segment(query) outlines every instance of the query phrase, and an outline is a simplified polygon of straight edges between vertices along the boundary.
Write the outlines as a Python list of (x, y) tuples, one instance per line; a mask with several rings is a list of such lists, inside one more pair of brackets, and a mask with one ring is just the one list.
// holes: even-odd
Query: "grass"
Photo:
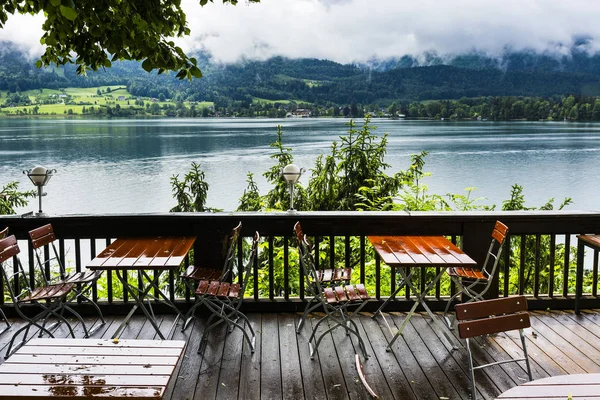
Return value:
[[(40, 89), (30, 90), (21, 92), (29, 97), (33, 104), (32, 105), (0, 108), (0, 114), (17, 114), (25, 109), (27, 114), (37, 106), (38, 108), (38, 115), (63, 115), (71, 110), (72, 114), (82, 114), (83, 107), (114, 107), (118, 105), (122, 108), (128, 108), (132, 106), (139, 110), (142, 106), (136, 106), (135, 101), (137, 97), (131, 95), (127, 90), (126, 86), (122, 85), (117, 85), (113, 86), (109, 86), (83, 88), (79, 88), (71, 87), (59, 90), (53, 89)], [(70, 101), (76, 104), (66, 104), (62, 103), (52, 104), (37, 104), (37, 99), (41, 96), (47, 97), (51, 95), (66, 95), (70, 96)], [(214, 106), (214, 102), (200, 102), (195, 105), (197, 110), (200, 111), (204, 108)], [(176, 106), (176, 102), (172, 101), (155, 101), (160, 106)], [(0, 91), (0, 104), (4, 103), (7, 96), (5, 91)], [(152, 99), (141, 97), (145, 104), (153, 104)], [(192, 107), (190, 103), (183, 103), (188, 108)], [(119, 96), (124, 96), (124, 100), (118, 100)], [(98, 95), (98, 89), (103, 93)], [(106, 91), (110, 87), (110, 92)]]

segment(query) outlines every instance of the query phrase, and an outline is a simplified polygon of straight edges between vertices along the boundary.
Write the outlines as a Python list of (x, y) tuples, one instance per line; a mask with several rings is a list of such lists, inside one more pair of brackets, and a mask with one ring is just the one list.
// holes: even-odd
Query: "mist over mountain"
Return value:
[(418, 57), (406, 56), (357, 64), (342, 64), (327, 60), (273, 57), (265, 61), (246, 60), (232, 64), (214, 63), (208, 54), (196, 54), (204, 77), (193, 82), (177, 80), (172, 74), (145, 73), (138, 62), (115, 62), (112, 68), (77, 76), (73, 65), (57, 68), (36, 69), (31, 58), (10, 43), (0, 43), (0, 89), (12, 92), (43, 88), (88, 87), (107, 85), (126, 85), (133, 95), (157, 97), (162, 93), (166, 97), (182, 100), (224, 102), (239, 101), (249, 103), (258, 99), (275, 100), (289, 100), (322, 104), (379, 103), (385, 105), (395, 101), (406, 101), (488, 96), (539, 96), (570, 95), (591, 96), (600, 95), (600, 54), (585, 51), (585, 40), (573, 47), (569, 54), (558, 55), (531, 51), (505, 52), (502, 56), (492, 57), (476, 52), (454, 55), (440, 55), (430, 51)]

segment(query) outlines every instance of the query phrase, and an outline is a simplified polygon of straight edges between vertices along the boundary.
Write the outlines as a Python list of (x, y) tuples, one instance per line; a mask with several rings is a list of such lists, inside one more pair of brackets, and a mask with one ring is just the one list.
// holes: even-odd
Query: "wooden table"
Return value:
[[(147, 301), (148, 307), (144, 306), (144, 300), (150, 298), (168, 305), (178, 314), (171, 329), (175, 327), (181, 314), (177, 308), (159, 288), (159, 279), (162, 272), (178, 269), (195, 241), (196, 237), (154, 237), (152, 238), (119, 238), (112, 243), (89, 263), (87, 267), (92, 270), (98, 270), (115, 271), (118, 278), (122, 283), (125, 291), (134, 299), (135, 303), (132, 309), (112, 337), (118, 337), (121, 331), (129, 321), (136, 309), (140, 308), (149, 320), (161, 339), (166, 339), (160, 330), (153, 312), (150, 301)], [(138, 275), (137, 283), (142, 287), (130, 284), (128, 278), (128, 271), (137, 271)], [(153, 276), (149, 276), (149, 271), (154, 271)], [(153, 288), (155, 294), (150, 293)], [(144, 279), (147, 283), (144, 288)]]
[(535, 400), (558, 399), (564, 400), (568, 399), (579, 400), (586, 399), (590, 400), (595, 399), (600, 399), (600, 374), (574, 374), (572, 375), (564, 375), (545, 378), (525, 383), (521, 385), (508, 390), (500, 395), (497, 399), (506, 400), (513, 400), (522, 399)]
[[(392, 268), (398, 269), (401, 277), (396, 289), (374, 314), (373, 319), (380, 313), (393, 336), (387, 347), (388, 351), (400, 335), (420, 303), (434, 322), (437, 319), (425, 302), (426, 295), (436, 284), (448, 267), (456, 267), (475, 266), (476, 262), (450, 241), (442, 236), (369, 236), (370, 241), (381, 259)], [(382, 313), (388, 303), (394, 300), (398, 292), (406, 285), (415, 295), (416, 299), (410, 311), (395, 334)], [(414, 269), (408, 272), (409, 268), (426, 268), (429, 267), (441, 267), (439, 272), (432, 281), (427, 284), (421, 293), (412, 285), (411, 280)], [(453, 341), (445, 328), (443, 332), (451, 345)]]
[(594, 276), (597, 276), (598, 260), (598, 252), (600, 249), (600, 235), (577, 235), (578, 242), (577, 259), (576, 287), (575, 300), (575, 313), (580, 315), (580, 306), (579, 302), (582, 296), (583, 288), (584, 257), (584, 250), (585, 246), (592, 248), (594, 251)]
[(0, 399), (20, 400), (45, 398), (62, 399), (104, 397), (119, 399), (161, 399), (185, 347), (185, 341), (133, 340), (120, 340), (116, 345), (112, 340), (94, 339), (56, 339), (44, 338), (31, 340), (0, 366)]

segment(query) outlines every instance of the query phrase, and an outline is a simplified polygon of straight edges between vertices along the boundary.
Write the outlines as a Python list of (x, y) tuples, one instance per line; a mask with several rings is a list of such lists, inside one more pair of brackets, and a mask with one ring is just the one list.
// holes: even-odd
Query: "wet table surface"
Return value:
[(17, 400), (47, 398), (59, 399), (90, 398), (98, 397), (122, 399), (161, 399), (185, 347), (185, 341), (147, 340), (121, 340), (115, 343), (111, 340), (99, 339), (61, 339), (44, 338), (32, 340), (20, 349), (0, 366), (0, 399), (13, 399)]
[(577, 374), (556, 376), (528, 382), (513, 388), (505, 392), (498, 397), (498, 400), (508, 400), (527, 399), (531, 400), (552, 399), (560, 399), (564, 400), (569, 399), (575, 400), (582, 399), (600, 399), (600, 374)]

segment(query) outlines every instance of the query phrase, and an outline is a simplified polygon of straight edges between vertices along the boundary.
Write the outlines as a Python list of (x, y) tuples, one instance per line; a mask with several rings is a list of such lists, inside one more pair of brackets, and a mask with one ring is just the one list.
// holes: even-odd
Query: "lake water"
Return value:
[[(22, 171), (40, 165), (58, 170), (46, 189), (48, 195), (43, 199), (44, 211), (53, 214), (166, 212), (175, 205), (171, 192), (170, 177), (176, 174), (184, 176), (193, 161), (200, 163), (210, 184), (208, 206), (234, 211), (244, 190), (247, 172), (253, 172), (264, 195), (269, 187), (261, 174), (272, 165), (270, 143), (276, 139), (276, 125), (283, 125), (285, 144), (293, 149), (296, 165), (311, 169), (318, 154), (328, 153), (332, 142), (347, 130), (344, 119), (170, 119), (148, 120), (63, 120), (13, 119), (0, 119), (0, 186), (14, 180), (21, 182), (21, 189), (34, 188)], [(391, 165), (390, 174), (409, 165), (410, 155), (425, 150), (429, 151), (425, 169), (434, 175), (425, 179), (432, 193), (459, 193), (469, 186), (477, 187), (475, 196), (487, 198), (481, 204), (498, 204), (508, 198), (512, 183), (523, 184), (527, 206), (538, 206), (554, 196), (557, 206), (566, 195), (574, 198), (569, 210), (600, 210), (598, 178), (600, 174), (600, 124), (588, 124), (553, 122), (432, 122), (374, 119), (377, 132), (390, 134), (386, 161)], [(36, 210), (37, 200), (33, 201), (21, 211)], [(305, 185), (309, 177), (307, 173), (301, 180)]]

